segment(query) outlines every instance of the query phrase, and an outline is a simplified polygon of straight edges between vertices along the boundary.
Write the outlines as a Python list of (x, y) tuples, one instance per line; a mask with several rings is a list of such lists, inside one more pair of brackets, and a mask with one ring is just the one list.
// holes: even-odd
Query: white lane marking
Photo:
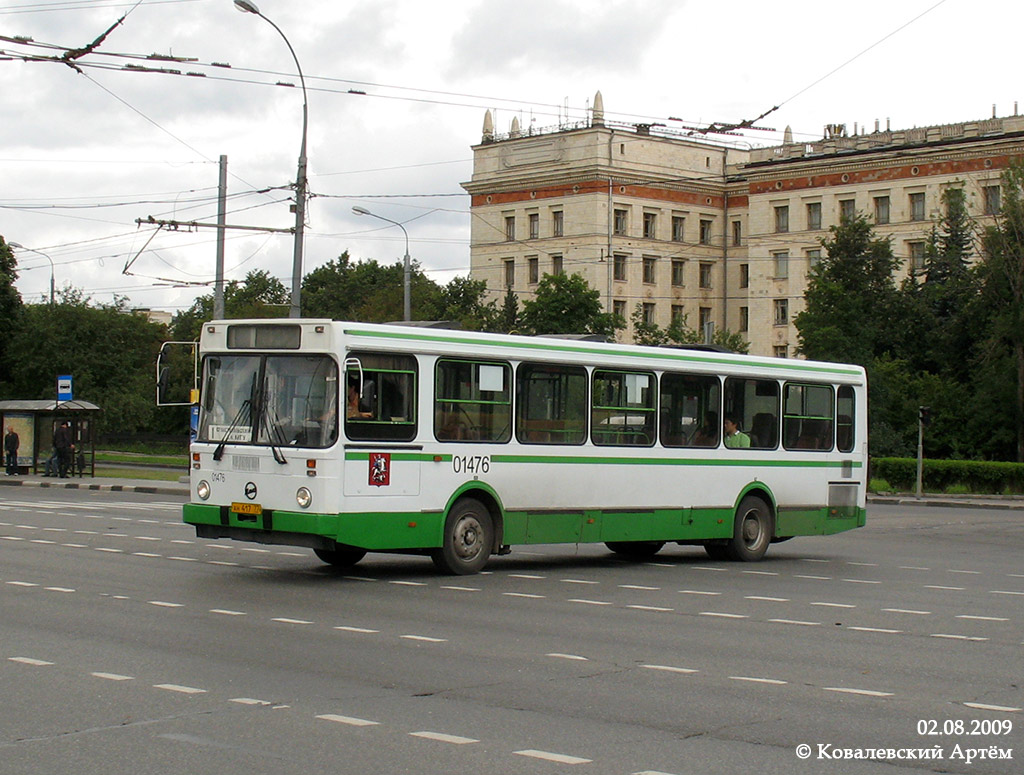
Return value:
[(981, 575), (981, 571), (951, 569), (947, 572), (954, 573), (975, 575)]
[(316, 718), (346, 725), (361, 727), (379, 725), (379, 722), (359, 718), (333, 714), (324, 714), (316, 716)]
[(56, 543), (55, 541), (44, 539), (31, 539), (30, 541), (31, 543), (52, 545)]
[(1, 537), (3, 540), (14, 541), (24, 541), (25, 539), (21, 537), (11, 536), (3, 536)]
[(777, 572), (764, 571), (754, 570), (745, 570), (740, 573), (755, 575), (775, 576), (781, 575)]
[(40, 585), (36, 583), (17, 581), (7, 581), (6, 584), (14, 586), (27, 587), (37, 587)]
[(608, 601), (604, 601), (585, 599), (569, 599), (568, 602), (575, 603), (599, 606), (608, 606), (613, 604)]
[(471, 744), (481, 742), (477, 739), (429, 731), (409, 732), (410, 736), (453, 744), (460, 745)]
[(931, 635), (931, 637), (945, 639), (959, 640), (977, 642), (989, 641), (989, 639), (985, 637), (967, 636), (966, 635), (952, 634), (936, 633)]
[(657, 591), (661, 589), (660, 587), (649, 586), (641, 585), (625, 584), (621, 584), (617, 587), (624, 589), (638, 590), (645, 591)]
[(546, 656), (554, 658), (564, 659), (576, 661), (589, 661), (589, 659), (583, 656), (563, 653), (554, 652), (546, 654)]
[(44, 589), (48, 591), (60, 592), (65, 593), (73, 593), (77, 590), (74, 589), (54, 586), (55, 587), (45, 587)]
[(559, 580), (563, 583), (577, 584), (586, 585), (597, 585), (601, 582), (590, 580), (584, 580), (578, 579), (568, 578)]
[(882, 611), (902, 614), (915, 615), (931, 615), (933, 612), (920, 610), (891, 608), (883, 608)]
[(14, 662), (34, 666), (52, 666), (54, 663), (43, 660), (27, 657), (9, 657), (8, 660)]
[(308, 556), (304, 553), (283, 551), (282, 551), (275, 553), (279, 556), (294, 557), (305, 557)]
[(851, 609), (857, 606), (853, 604), (846, 604), (827, 602), (819, 602), (821, 601), (809, 603), (813, 606), (830, 607), (847, 609)]
[(527, 593), (506, 592), (502, 595), (508, 596), (524, 598), (535, 599), (543, 599), (546, 597), (543, 595)]
[(180, 556), (171, 556), (167, 559), (173, 560), (191, 562), (198, 562), (199, 560), (195, 558), (186, 557)]
[(803, 626), (821, 626), (820, 622), (805, 621), (801, 620), (779, 619), (768, 619), (769, 622)]
[(99, 547), (94, 550), (101, 552), (114, 553), (123, 553), (124, 550), (120, 549), (103, 547)]
[(958, 615), (954, 618), (973, 620), (983, 621), (1006, 622), (1010, 620), (1008, 618), (1000, 617), (983, 616), (973, 615)]
[(154, 686), (154, 688), (185, 694), (197, 694), (206, 693), (205, 689), (174, 684), (159, 684)]
[(857, 695), (873, 697), (886, 697), (895, 696), (892, 694), (894, 693), (844, 687), (823, 687), (823, 690), (827, 691), (852, 694)]
[(62, 543), (61, 545), (65, 547), (74, 548), (87, 548), (87, 546), (83, 544), (73, 543)]
[(992, 594), (1008, 595), (1019, 596), (1024, 596), (1024, 592), (1018, 591), (994, 590), (990, 590), (989, 593)]
[(926, 567), (912, 566), (899, 566), (899, 569), (911, 570), (920, 571), (928, 571), (931, 569)]
[(159, 558), (163, 556), (156, 553), (146, 552), (132, 552), (133, 556), (137, 556), (149, 558)]
[(655, 606), (651, 606), (636, 604), (626, 605), (627, 608), (639, 610), (658, 612), (670, 612), (674, 610), (672, 608)]
[(442, 643), (447, 642), (447, 639), (418, 635), (401, 635), (399, 638), (430, 643)]
[(515, 754), (526, 757), (534, 758), (561, 764), (575, 765), (591, 763), (592, 760), (568, 755), (531, 749), (512, 752)]
[(271, 552), (271, 550), (259, 548), (249, 547), (239, 547), (240, 551), (255, 553), (267, 554)]
[(103, 672), (92, 672), (91, 675), (98, 678), (119, 682), (124, 681), (134, 680), (135, 677), (118, 674)]
[[(67, 528), (48, 527), (44, 528), (44, 532), (68, 532)], [(115, 535), (113, 534), (107, 534), (110, 535)]]
[(969, 702), (963, 702), (964, 706), (982, 710), (989, 710), (999, 712), (1011, 712), (1013, 713), (1024, 712), (1024, 708), (1016, 707), (994, 705)]
[(513, 573), (507, 575), (511, 578), (527, 579), (538, 580), (546, 578), (545, 576), (533, 574), (519, 574)]
[(338, 625), (332, 629), (349, 632), (364, 634), (371, 634), (378, 633), (380, 630), (351, 626)]
[(455, 591), (479, 592), (483, 590), (480, 588), (476, 588), (463, 586), (449, 585), (441, 585), (440, 588), (442, 589)]
[(697, 615), (722, 618), (737, 619), (745, 619), (750, 617), (747, 615), (734, 614), (732, 613), (718, 612), (702, 611)]
[(963, 591), (966, 589), (962, 587), (947, 586), (941, 585), (924, 585), (925, 588), (930, 589), (952, 591)]
[(239, 567), (240, 563), (228, 561), (208, 561), (207, 564), (222, 566), (235, 567)]
[(765, 596), (745, 596), (745, 599), (770, 602), (789, 602), (791, 599), (784, 598)]
[(368, 582), (376, 582), (378, 579), (368, 577), (354, 576), (349, 575), (347, 576), (343, 576), (344, 579), (353, 581)]
[(183, 604), (176, 603), (163, 601), (148, 601), (149, 604), (160, 607), (173, 608), (178, 608), (183, 607)]
[(295, 619), (284, 617), (276, 617), (271, 619), (272, 621), (280, 623), (298, 625), (310, 625), (314, 623), (314, 622), (307, 620)]
[(878, 567), (879, 565), (878, 563), (858, 562), (848, 561), (846, 564), (853, 566), (874, 567)]
[(783, 680), (742, 676), (728, 676), (729, 680), (733, 680), (765, 684), (774, 685), (785, 685), (789, 682)]
[(271, 702), (252, 698), (242, 697), (237, 698), (232, 698), (227, 701), (238, 704), (254, 706), (267, 706), (271, 705)]
[(642, 664), (641, 667), (648, 669), (659, 671), (683, 674), (693, 674), (699, 672), (697, 669), (693, 669), (671, 666), (647, 664)]
[(797, 578), (813, 580), (831, 580), (831, 577), (820, 576), (814, 575), (807, 575), (795, 574), (794, 577)]
[(179, 544), (193, 544), (196, 542), (192, 540), (176, 539), (172, 539), (170, 543)]
[(830, 560), (823, 559), (807, 558), (801, 558), (801, 561), (811, 563), (819, 563), (824, 564), (830, 562)]
[(869, 584), (881, 584), (883, 581), (875, 580), (865, 580), (859, 579), (843, 578), (842, 581), (850, 583)]
[(696, 590), (684, 589), (679, 591), (680, 594), (702, 595), (705, 596), (719, 596), (723, 593), (719, 592), (709, 591)]
[(858, 631), (891, 634), (897, 634), (902, 632), (902, 630), (894, 629), (879, 628), (859, 626), (851, 626), (846, 629)]
[(210, 613), (222, 615), (233, 616), (242, 616), (247, 615), (246, 612), (237, 611), (228, 609), (210, 609)]
[(387, 582), (395, 585), (418, 587), (427, 586), (426, 582), (422, 582), (395, 580), (394, 580)]
[(729, 572), (727, 568), (716, 567), (710, 566), (693, 566), (692, 570), (699, 570), (717, 572)]

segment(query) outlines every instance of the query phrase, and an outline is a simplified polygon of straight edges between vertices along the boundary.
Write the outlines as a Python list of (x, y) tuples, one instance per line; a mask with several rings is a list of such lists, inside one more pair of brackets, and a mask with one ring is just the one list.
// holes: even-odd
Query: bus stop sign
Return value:
[(72, 386), (73, 384), (72, 375), (62, 375), (57, 377), (57, 398), (58, 402), (73, 401), (73, 391)]

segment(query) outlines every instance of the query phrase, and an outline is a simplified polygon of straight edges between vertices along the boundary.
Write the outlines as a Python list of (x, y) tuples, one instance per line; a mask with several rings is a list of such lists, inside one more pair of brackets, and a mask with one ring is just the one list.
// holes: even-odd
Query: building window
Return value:
[(742, 226), (741, 221), (732, 221), (732, 244), (739, 247), (742, 243)]
[(822, 222), (822, 207), (820, 201), (806, 204), (807, 216), (807, 230), (820, 230)]
[(613, 314), (625, 320), (626, 316), (626, 302), (623, 300), (613, 300)]
[(560, 237), (564, 236), (564, 215), (563, 211), (554, 211), (552, 214), (552, 233), (554, 237)]
[(643, 282), (650, 284), (656, 283), (656, 257), (644, 256), (642, 260), (642, 270)]
[(671, 322), (682, 324), (685, 322), (686, 314), (684, 305), (677, 305), (673, 304), (671, 308)]
[(774, 277), (777, 279), (783, 279), (788, 278), (788, 263), (789, 255), (788, 251), (780, 251), (772, 254), (774, 267)]
[(644, 324), (653, 325), (655, 316), (655, 303), (642, 303), (642, 320)]
[(921, 221), (925, 220), (925, 194), (921, 192), (909, 194), (910, 214), (910, 221)]
[(537, 239), (539, 236), (539, 213), (530, 213), (528, 216), (529, 239)]
[(515, 241), (515, 215), (510, 216), (505, 216), (505, 241)]
[(786, 325), (788, 322), (788, 299), (774, 299), (774, 316), (773, 320), (775, 325)]
[(672, 259), (671, 268), (671, 284), (674, 286), (680, 287), (685, 285), (685, 275), (686, 259)]
[(561, 254), (552, 254), (551, 258), (552, 260), (552, 275), (559, 275), (563, 274), (563, 258)]
[(821, 249), (808, 249), (806, 252), (806, 256), (808, 260), (808, 265), (809, 269), (815, 268), (821, 261)]
[(744, 333), (748, 332), (749, 328), (749, 309), (746, 305), (739, 308), (739, 332)]
[(613, 262), (613, 278), (617, 281), (625, 281), (627, 278), (627, 256), (624, 254), (615, 254)]
[(685, 242), (685, 218), (680, 216), (672, 216), (672, 241), (679, 242)]
[(528, 273), (528, 282), (531, 284), (537, 284), (539, 280), (539, 259), (535, 256), (527, 257)]
[(515, 283), (515, 264), (514, 259), (508, 259), (504, 261), (505, 285), (506, 288), (513, 288)]
[(749, 288), (749, 264), (741, 264), (739, 267), (739, 288)]
[(999, 185), (993, 185), (983, 187), (984, 201), (984, 215), (995, 215), (999, 213), (1001, 208), (1001, 191)]
[(699, 287), (703, 289), (708, 289), (712, 288), (712, 274), (713, 264), (701, 262), (699, 269)]
[(926, 243), (921, 241), (907, 243), (909, 252), (910, 262), (910, 272), (915, 273), (922, 272), (925, 268), (925, 249)]
[(856, 214), (855, 204), (855, 200), (851, 199), (839, 200), (840, 212), (840, 217), (841, 221), (854, 219)]
[(874, 198), (875, 216), (875, 224), (888, 224), (890, 221), (890, 200), (889, 196), (879, 196)]
[(789, 206), (777, 206), (774, 208), (775, 220), (775, 233), (784, 233), (789, 231)]
[(706, 328), (712, 321), (712, 309), (709, 307), (699, 307), (699, 331), (703, 337), (705, 333)]
[(712, 228), (713, 222), (710, 220), (704, 220), (700, 220), (699, 237), (700, 244), (709, 245), (712, 243)]
[(657, 217), (655, 213), (645, 212), (643, 215), (643, 237), (649, 239), (656, 239), (656, 231)]
[(788, 345), (774, 345), (773, 348), (773, 356), (777, 358), (788, 358)]
[(616, 235), (626, 235), (627, 231), (628, 211), (624, 209), (614, 209), (614, 216), (613, 233)]

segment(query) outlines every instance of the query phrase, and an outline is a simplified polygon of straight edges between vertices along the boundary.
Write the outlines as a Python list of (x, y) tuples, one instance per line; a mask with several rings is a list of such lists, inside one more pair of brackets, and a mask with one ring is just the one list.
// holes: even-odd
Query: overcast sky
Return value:
[[(1022, 6), (1002, 0), (860, 0), (855, 3), (665, 0), (381, 0), (374, 2), (257, 0), (258, 7), (288, 36), (306, 76), (309, 104), (309, 205), (305, 272), (342, 254), (392, 263), (405, 253), (401, 230), (351, 211), (355, 204), (406, 225), (412, 256), (441, 283), (469, 269), (469, 200), (459, 185), (472, 177), (471, 145), (479, 142), (485, 108), (496, 109), (496, 131), (506, 133), (513, 116), (540, 129), (581, 119), (600, 89), (609, 120), (701, 124), (749, 119), (779, 104), (760, 124), (779, 131), (747, 132), (743, 143), (772, 146), (788, 124), (798, 140), (817, 140), (828, 123), (899, 128), (972, 120), (1013, 114), (1015, 100), (1024, 100), (1019, 61)], [(0, 3), (0, 36), (32, 38), (36, 46), (1, 41), (0, 82), (5, 108), (0, 128), (0, 235), (52, 257), (58, 289), (70, 283), (100, 303), (122, 294), (133, 306), (178, 311), (210, 286), (180, 287), (181, 282), (210, 283), (214, 275), (215, 231), (168, 233), (134, 223), (137, 218), (216, 221), (217, 158), (228, 156), (229, 224), (285, 228), (292, 225), (287, 186), (295, 180), (301, 128), (301, 91), (274, 83), (299, 83), (286, 44), (265, 20), (236, 10), (231, 0), (20, 0)], [(265, 269), (291, 287), (292, 236), (235, 230), (226, 241), (226, 279), (242, 279), (249, 270)], [(40, 254), (17, 249), (22, 297), (34, 303), (48, 293), (51, 263)], [(127, 14), (93, 53), (79, 58), (82, 73), (61, 62), (18, 60), (23, 55), (52, 57), (86, 45)], [(174, 63), (127, 58), (152, 53), (197, 60)], [(124, 70), (128, 65), (179, 69), (182, 75)]]

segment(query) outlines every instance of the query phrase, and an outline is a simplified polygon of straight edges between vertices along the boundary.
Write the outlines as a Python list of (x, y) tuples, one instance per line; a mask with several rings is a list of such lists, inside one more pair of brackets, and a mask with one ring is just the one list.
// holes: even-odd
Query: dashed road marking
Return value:
[(965, 588), (961, 587), (948, 586), (942, 585), (924, 585), (925, 588), (930, 589), (950, 591), (965, 591)]
[(642, 664), (641, 667), (648, 669), (659, 671), (683, 674), (694, 674), (699, 672), (699, 670), (687, 668), (671, 666), (648, 664)]
[(846, 629), (858, 631), (879, 633), (886, 634), (898, 634), (902, 632), (902, 630), (895, 629), (879, 628), (859, 626), (851, 626)]
[(153, 686), (155, 688), (185, 694), (192, 695), (206, 693), (207, 690), (199, 688), (175, 684), (158, 684)]
[(442, 742), (459, 745), (471, 744), (481, 742), (477, 739), (436, 732), (428, 731), (409, 732), (410, 736)]
[(323, 714), (315, 716), (316, 718), (346, 725), (359, 727), (363, 727), (379, 725), (379, 722), (353, 717), (334, 714)]
[(888, 608), (881, 609), (886, 612), (913, 615), (931, 615), (933, 612), (910, 609)]
[(183, 604), (171, 602), (161, 601), (152, 600), (147, 602), (151, 605), (168, 608), (179, 608), (183, 607)]
[(237, 611), (228, 609), (210, 609), (210, 613), (229, 616), (243, 616), (247, 615), (246, 612)]
[(51, 666), (55, 663), (39, 659), (28, 657), (9, 657), (8, 660), (14, 662), (34, 666)]
[(641, 585), (627, 584), (620, 584), (618, 588), (645, 591), (658, 591), (662, 588), (657, 587)]
[(401, 635), (400, 638), (409, 640), (432, 643), (442, 643), (447, 642), (447, 639), (418, 635), (406, 634), (408, 635)]
[(765, 596), (745, 596), (745, 599), (760, 601), (773, 602), (790, 602), (790, 599), (784, 598)]
[(933, 633), (930, 637), (945, 639), (979, 642), (988, 641), (989, 639), (985, 637), (980, 637), (955, 634)]
[(1009, 712), (1013, 713), (1024, 712), (1024, 708), (986, 704), (970, 702), (963, 702), (964, 706), (982, 710), (989, 710), (999, 712)]
[(821, 687), (826, 691), (873, 697), (888, 697), (895, 696), (892, 694), (894, 693), (845, 687)]
[(750, 616), (724, 612), (702, 611), (697, 615), (703, 616), (734, 619), (746, 619)]
[(508, 596), (524, 598), (535, 599), (543, 599), (547, 596), (537, 594), (525, 593), (510, 592), (506, 592), (501, 594)]
[(720, 596), (722, 592), (698, 590), (684, 589), (679, 591), (680, 594), (686, 594), (706, 596)]
[(626, 605), (627, 608), (639, 610), (658, 612), (672, 612), (674, 609), (666, 607), (654, 606), (635, 604)]
[(340, 625), (335, 627), (332, 629), (343, 631), (364, 634), (372, 634), (379, 633), (379, 630), (352, 626)]
[(785, 619), (768, 619), (769, 622), (779, 623), (792, 625), (805, 626), (821, 626), (821, 622)]
[(822, 601), (809, 603), (813, 606), (841, 608), (846, 609), (851, 609), (857, 606), (853, 604), (846, 604), (827, 602), (823, 602)]
[(268, 706), (272, 704), (271, 702), (252, 698), (242, 697), (229, 699), (228, 701), (233, 703), (252, 706)]
[(579, 655), (570, 654), (554, 652), (545, 655), (549, 657), (569, 660), (578, 661), (588, 661), (590, 660), (586, 657)]
[(561, 764), (575, 765), (591, 763), (592, 760), (579, 757), (562, 754), (531, 749), (527, 749), (513, 752), (514, 754), (526, 757), (534, 758)]
[(739, 681), (765, 684), (772, 685), (785, 685), (789, 682), (782, 680), (765, 678), (741, 676), (728, 676), (729, 679)]
[(569, 599), (568, 602), (582, 604), (598, 606), (609, 606), (613, 604), (608, 601), (604, 601), (585, 599)]
[(289, 618), (285, 617), (276, 617), (271, 619), (271, 621), (287, 624), (298, 625), (310, 625), (314, 623), (314, 621)]
[(89, 675), (102, 679), (120, 682), (134, 680), (134, 677), (119, 674), (103, 672), (93, 672)]
[(1009, 618), (999, 617), (984, 616), (972, 615), (957, 615), (955, 618), (971, 620), (1001, 622), (1008, 622)]

